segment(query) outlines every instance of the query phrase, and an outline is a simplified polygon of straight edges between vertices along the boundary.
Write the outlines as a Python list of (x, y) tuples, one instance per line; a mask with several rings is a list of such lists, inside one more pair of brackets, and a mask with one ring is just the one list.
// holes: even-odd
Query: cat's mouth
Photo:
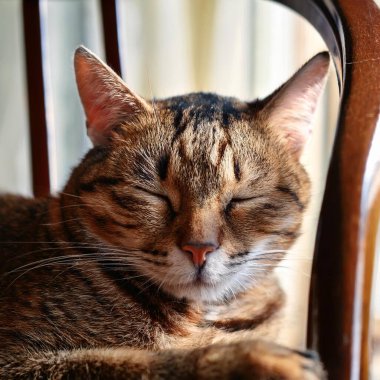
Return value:
[(178, 287), (185, 288), (193, 286), (200, 287), (210, 287), (215, 286), (215, 283), (210, 281), (203, 275), (195, 275), (194, 278), (186, 282), (182, 282), (178, 283), (177, 284)]
[(213, 285), (202, 276), (197, 276), (192, 282), (191, 284), (193, 285), (200, 286), (209, 286)]

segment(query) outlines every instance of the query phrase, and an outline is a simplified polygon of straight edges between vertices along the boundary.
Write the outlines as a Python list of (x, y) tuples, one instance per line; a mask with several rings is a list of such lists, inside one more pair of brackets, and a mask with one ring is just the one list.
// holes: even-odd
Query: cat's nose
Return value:
[(191, 254), (192, 256), (192, 260), (195, 266), (200, 267), (205, 263), (207, 254), (212, 252), (216, 250), (217, 246), (213, 244), (203, 243), (188, 243), (181, 246), (181, 249), (186, 252)]

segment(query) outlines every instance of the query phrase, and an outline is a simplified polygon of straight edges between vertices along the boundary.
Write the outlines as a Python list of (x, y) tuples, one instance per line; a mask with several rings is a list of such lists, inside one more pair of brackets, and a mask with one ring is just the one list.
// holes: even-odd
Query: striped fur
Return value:
[[(309, 179), (294, 150), (284, 140), (284, 136), (270, 124), (274, 104), (281, 89), (265, 100), (249, 103), (208, 93), (197, 93), (151, 102), (143, 100), (129, 90), (118, 90), (124, 83), (115, 74), (88, 51), (81, 48), (76, 53), (77, 81), (88, 120), (89, 133), (95, 145), (74, 170), (65, 188), (58, 196), (35, 200), (3, 195), (0, 202), (0, 378), (169, 378), (192, 378), (315, 379), (324, 377), (320, 364), (307, 354), (290, 350), (262, 340), (274, 341), (281, 326), (281, 314), (284, 298), (272, 271), (298, 236), (303, 214), (309, 199)], [(214, 247), (201, 267), (194, 265), (190, 252), (183, 249), (184, 245), (198, 243)], [(107, 93), (96, 96), (96, 91), (107, 91), (114, 80), (118, 98)], [(86, 83), (86, 64), (91, 67), (92, 89)], [(318, 59), (327, 67), (327, 56)], [(95, 91), (89, 99), (87, 91)]]

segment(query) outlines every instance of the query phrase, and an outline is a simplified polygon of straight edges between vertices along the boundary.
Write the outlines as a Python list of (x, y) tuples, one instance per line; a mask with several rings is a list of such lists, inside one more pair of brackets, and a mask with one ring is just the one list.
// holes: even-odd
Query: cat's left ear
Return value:
[(264, 108), (266, 123), (278, 133), (281, 139), (289, 149), (297, 158), (301, 155), (303, 148), (311, 133), (311, 125), (314, 112), (326, 81), (330, 61), (328, 52), (324, 52), (316, 55), (303, 66), (298, 72), (276, 91), (266, 99), (262, 100), (265, 104)]
[(94, 145), (101, 145), (107, 142), (114, 128), (123, 123), (132, 124), (138, 122), (139, 117), (143, 114), (152, 113), (151, 106), (142, 98), (130, 90), (120, 77), (94, 54), (84, 47), (81, 46), (75, 50), (74, 62), (76, 78), (79, 94), (83, 105), (87, 120), (87, 132)]

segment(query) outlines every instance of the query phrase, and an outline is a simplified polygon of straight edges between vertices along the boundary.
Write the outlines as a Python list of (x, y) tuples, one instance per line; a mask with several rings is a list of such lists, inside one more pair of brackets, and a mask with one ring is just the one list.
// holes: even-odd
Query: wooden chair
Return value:
[(330, 379), (368, 379), (371, 350), (370, 309), (376, 235), (379, 227), (380, 203), (380, 10), (372, 0), (298, 0), (280, 0), (308, 19), (322, 35), (334, 60), (341, 91), (340, 114), (319, 223), (313, 270), (309, 314), (309, 345), (318, 351), (328, 370)]
[[(371, 290), (375, 252), (375, 238), (379, 226), (380, 206), (380, 28), (380, 10), (372, 0), (276, 0), (295, 10), (309, 20), (324, 38), (333, 58), (341, 91), (341, 103), (338, 124), (321, 213), (313, 267), (309, 319), (309, 346), (317, 350), (326, 366), (331, 380), (368, 379), (371, 340), (370, 320)], [(48, 151), (44, 99), (39, 9), (37, 0), (23, 0), (30, 120), (30, 131), (32, 148), (33, 188), (36, 196), (49, 194)], [(101, 0), (107, 62), (120, 73), (117, 32), (116, 0)]]

